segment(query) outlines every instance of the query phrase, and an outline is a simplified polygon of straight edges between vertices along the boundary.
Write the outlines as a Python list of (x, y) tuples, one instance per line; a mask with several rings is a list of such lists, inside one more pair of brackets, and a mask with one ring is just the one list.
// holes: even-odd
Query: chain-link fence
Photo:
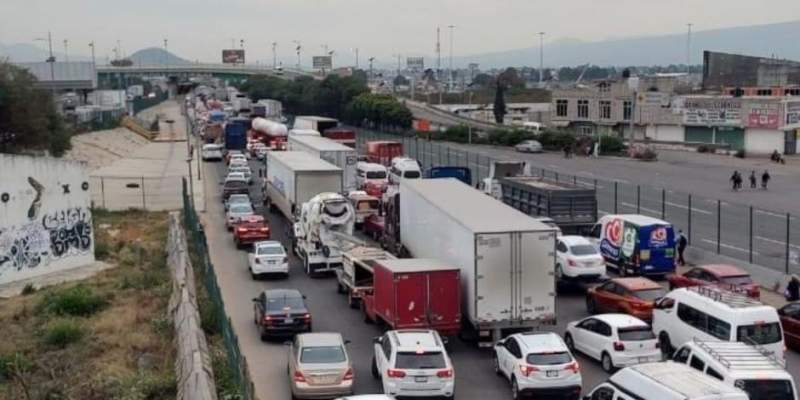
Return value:
[[(620, 181), (601, 180), (562, 173), (542, 168), (534, 168), (533, 173), (551, 180), (596, 188), (599, 214), (641, 214), (666, 220), (685, 232), (692, 246), (743, 261), (760, 265), (785, 273), (800, 273), (800, 222), (797, 216), (706, 198), (653, 186), (636, 184)], [(420, 161), (424, 168), (443, 165), (466, 166), (472, 170), (474, 185), (488, 176), (489, 167), (494, 159), (488, 156), (444, 143), (431, 141), (421, 137), (395, 135), (362, 129), (358, 131), (357, 140), (358, 148), (363, 149), (365, 141), (374, 140), (394, 140), (402, 142), (406, 154)]]
[(119, 210), (140, 209), (153, 211), (178, 210), (182, 207), (181, 196), (181, 182), (182, 176), (142, 177), (90, 176), (90, 182), (91, 196), (94, 207), (115, 211)]
[(205, 288), (208, 294), (223, 340), (229, 366), (233, 373), (233, 378), (238, 387), (243, 400), (256, 400), (255, 389), (250, 375), (245, 356), (241, 353), (239, 342), (231, 321), (226, 313), (221, 291), (218, 284), (215, 269), (210, 259), (206, 237), (190, 197), (185, 178), (181, 183), (184, 224), (187, 234), (187, 239), (190, 243), (190, 247), (195, 250), (200, 261), (196, 266), (199, 270)]

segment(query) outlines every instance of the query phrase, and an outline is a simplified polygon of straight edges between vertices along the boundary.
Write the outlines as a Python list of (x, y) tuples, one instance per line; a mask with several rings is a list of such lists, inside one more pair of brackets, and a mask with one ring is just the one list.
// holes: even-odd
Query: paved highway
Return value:
[[(356, 390), (357, 394), (380, 393), (380, 384), (371, 377), (369, 370), (372, 356), (372, 338), (382, 333), (379, 327), (364, 323), (360, 312), (349, 308), (344, 297), (336, 293), (336, 286), (332, 278), (309, 278), (303, 274), (299, 262), (293, 255), (290, 260), (291, 272), (289, 279), (269, 279), (253, 281), (247, 271), (245, 251), (235, 249), (231, 235), (224, 227), (224, 217), (219, 194), (221, 178), (225, 175), (224, 163), (205, 163), (207, 209), (203, 217), (212, 260), (215, 266), (226, 307), (240, 341), (241, 350), (247, 360), (259, 398), (272, 400), (289, 399), (288, 378), (286, 374), (286, 349), (281, 340), (261, 342), (254, 324), (251, 299), (263, 290), (271, 288), (296, 288), (307, 295), (315, 330), (340, 332), (352, 342), (348, 348), (356, 370)], [(491, 368), (491, 353), (457, 340), (452, 344), (450, 352), (455, 364), (458, 399), (511, 398), (510, 389), (505, 381), (495, 376)], [(544, 328), (563, 334), (565, 323), (587, 316), (583, 294), (579, 289), (559, 293), (557, 301), (558, 326)], [(578, 354), (585, 389), (590, 389), (607, 377), (597, 363)], [(288, 247), (286, 239), (287, 226), (281, 215), (259, 210), (270, 221), (274, 239), (281, 240)], [(800, 376), (800, 357), (791, 352), (788, 356), (790, 370), (795, 377)], [(260, 200), (259, 184), (254, 184), (250, 194), (256, 201)], [(258, 171), (259, 163), (251, 162), (254, 171)]]

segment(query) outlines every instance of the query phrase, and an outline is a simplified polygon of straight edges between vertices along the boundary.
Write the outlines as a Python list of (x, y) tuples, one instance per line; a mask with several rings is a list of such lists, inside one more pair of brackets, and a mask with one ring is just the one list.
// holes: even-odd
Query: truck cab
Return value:
[(530, 168), (527, 162), (521, 161), (492, 161), (488, 177), (483, 179), (479, 186), (480, 190), (498, 200), (502, 200), (502, 188), (499, 182), (499, 178), (503, 177), (526, 176), (531, 175)]
[(355, 210), (355, 221), (356, 227), (361, 226), (368, 217), (372, 215), (378, 215), (380, 211), (380, 198), (370, 195), (363, 191), (353, 191), (348, 194), (348, 198), (352, 204)]
[(414, 159), (406, 157), (396, 157), (392, 160), (389, 172), (389, 182), (392, 184), (399, 184), (401, 179), (420, 179), (422, 176), (422, 171), (419, 163)]

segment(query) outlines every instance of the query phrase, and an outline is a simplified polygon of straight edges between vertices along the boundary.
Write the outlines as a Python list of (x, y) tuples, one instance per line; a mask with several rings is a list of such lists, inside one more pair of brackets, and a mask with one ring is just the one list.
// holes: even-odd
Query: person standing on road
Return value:
[(741, 181), (741, 177), (738, 171), (734, 171), (733, 175), (731, 176), (730, 180), (732, 184), (732, 190), (737, 191), (740, 185)]
[(785, 291), (784, 290), (784, 295), (787, 301), (795, 301), (800, 300), (800, 277), (793, 274), (789, 282)]
[(756, 189), (757, 187), (757, 180), (755, 170), (752, 170), (749, 178), (750, 182), (750, 186), (752, 189)]
[(682, 230), (679, 230), (678, 233), (679, 235), (678, 240), (678, 244), (677, 248), (679, 257), (678, 261), (681, 266), (685, 266), (686, 264), (684, 257), (684, 252), (688, 244), (688, 240)]
[(768, 183), (771, 178), (771, 177), (767, 170), (766, 169), (762, 175), (761, 180), (762, 189), (766, 190), (768, 185)]

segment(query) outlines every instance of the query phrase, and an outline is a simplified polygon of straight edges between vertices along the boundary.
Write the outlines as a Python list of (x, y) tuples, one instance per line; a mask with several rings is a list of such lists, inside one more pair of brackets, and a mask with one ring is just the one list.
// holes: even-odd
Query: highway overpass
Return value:
[(293, 79), (299, 76), (313, 76), (308, 72), (291, 68), (285, 68), (281, 71), (277, 71), (270, 66), (255, 65), (209, 64), (192, 63), (181, 65), (135, 65), (122, 67), (106, 65), (96, 67), (99, 81), (120, 79), (133, 76), (143, 77), (152, 76), (166, 76), (186, 79), (199, 76), (211, 76), (226, 79), (238, 80), (254, 75), (273, 75), (287, 79)]

